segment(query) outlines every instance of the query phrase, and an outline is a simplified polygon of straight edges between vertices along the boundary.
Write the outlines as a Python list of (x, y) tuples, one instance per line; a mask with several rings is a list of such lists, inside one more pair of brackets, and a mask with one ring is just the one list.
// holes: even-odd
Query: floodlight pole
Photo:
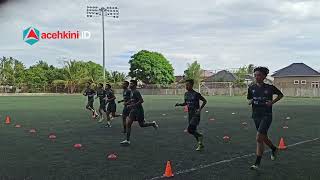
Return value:
[[(106, 83), (106, 60), (105, 53), (106, 55), (105, 48), (106, 50), (105, 41), (105, 33), (104, 20), (104, 16), (107, 15), (108, 17), (119, 18), (119, 11), (118, 7), (106, 7), (108, 8), (103, 7), (91, 6), (87, 6), (87, 17), (96, 17), (101, 15), (102, 17), (102, 24), (103, 46), (102, 50), (103, 60), (103, 83), (105, 87)], [(97, 12), (101, 12), (101, 14), (99, 13)], [(105, 14), (106, 13), (108, 14)]]
[(101, 10), (102, 14), (102, 26), (103, 42), (103, 83), (105, 88), (106, 84), (106, 76), (105, 61), (105, 32), (104, 28), (105, 30), (104, 25), (104, 10), (105, 10), (103, 6), (100, 10)]

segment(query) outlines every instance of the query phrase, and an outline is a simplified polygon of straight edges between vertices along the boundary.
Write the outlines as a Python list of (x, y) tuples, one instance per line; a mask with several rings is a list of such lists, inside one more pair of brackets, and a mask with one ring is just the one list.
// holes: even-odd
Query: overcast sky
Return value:
[[(203, 68), (212, 70), (236, 68), (250, 63), (267, 66), (274, 71), (295, 62), (303, 62), (317, 70), (320, 70), (320, 0), (203, 0), (199, 1), (191, 0), (50, 0), (0, 0), (0, 56), (12, 56), (24, 62), (27, 67), (39, 60), (44, 60), (51, 64), (58, 65), (66, 59), (91, 60), (102, 64), (102, 40), (101, 19), (86, 19), (86, 5), (118, 6), (120, 10), (120, 20), (106, 18), (107, 68), (120, 71), (127, 72), (129, 68), (128, 61), (133, 53), (143, 49), (160, 52), (172, 63), (176, 75), (181, 74), (189, 62), (196, 60), (200, 62)], [(69, 30), (91, 31), (91, 40), (41, 40), (32, 46), (22, 41), (22, 30), (32, 25), (42, 32), (51, 32)]]

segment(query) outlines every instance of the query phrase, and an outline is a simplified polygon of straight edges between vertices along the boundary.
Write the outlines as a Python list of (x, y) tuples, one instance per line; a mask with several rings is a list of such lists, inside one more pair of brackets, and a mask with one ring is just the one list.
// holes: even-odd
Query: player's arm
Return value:
[(124, 98), (123, 100), (119, 100), (118, 103), (120, 103), (124, 102)]
[(112, 92), (111, 97), (112, 98), (106, 100), (109, 102), (115, 100), (116, 98)]
[(124, 105), (130, 105), (132, 101), (130, 98), (129, 100), (125, 101), (124, 99)]
[(111, 98), (106, 100), (110, 102), (111, 101), (115, 100), (117, 98), (114, 96)]
[(91, 94), (87, 96), (91, 97), (94, 97), (96, 94), (97, 93), (93, 90)]
[(272, 87), (273, 93), (274, 94), (275, 94), (278, 96), (270, 102), (273, 103), (271, 105), (275, 104), (276, 103), (284, 97), (283, 93), (277, 88), (274, 86)]
[(207, 103), (207, 100), (200, 94), (199, 93), (200, 97), (199, 98), (202, 102), (202, 104), (199, 110), (200, 111), (204, 108)]
[(186, 100), (187, 99), (184, 99), (184, 103), (176, 103), (175, 106), (186, 106), (187, 105)]
[(144, 101), (140, 93), (138, 92), (137, 91), (138, 100), (139, 98), (138, 102), (130, 104), (129, 107), (134, 107), (142, 104), (143, 102), (144, 104)]
[(175, 106), (184, 106), (188, 104), (185, 102), (183, 103), (176, 103)]
[(248, 88), (247, 98), (249, 106), (250, 105), (252, 105), (253, 101), (253, 96), (252, 92), (250, 88)]
[(87, 91), (86, 90), (83, 92), (83, 96), (87, 96)]

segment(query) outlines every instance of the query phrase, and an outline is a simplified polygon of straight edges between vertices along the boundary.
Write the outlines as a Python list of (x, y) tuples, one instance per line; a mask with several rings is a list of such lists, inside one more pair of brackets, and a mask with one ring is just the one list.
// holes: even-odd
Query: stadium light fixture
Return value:
[(102, 19), (102, 23), (103, 47), (103, 72), (104, 86), (106, 83), (106, 75), (105, 70), (106, 72), (105, 65), (105, 32), (104, 21), (104, 17), (107, 17), (117, 19), (119, 18), (119, 8), (115, 6), (102, 7), (94, 6), (87, 6), (87, 12), (86, 14), (87, 18), (94, 18), (101, 17)]

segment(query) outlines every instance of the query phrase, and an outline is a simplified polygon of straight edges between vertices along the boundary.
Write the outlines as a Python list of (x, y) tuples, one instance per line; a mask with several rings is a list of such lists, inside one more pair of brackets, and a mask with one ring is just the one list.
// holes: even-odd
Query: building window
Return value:
[(314, 81), (311, 83), (311, 87), (314, 88), (320, 88), (320, 82), (318, 81)]
[(294, 80), (294, 84), (297, 85), (299, 84), (299, 80)]
[(305, 85), (306, 84), (306, 80), (301, 80), (301, 84)]

